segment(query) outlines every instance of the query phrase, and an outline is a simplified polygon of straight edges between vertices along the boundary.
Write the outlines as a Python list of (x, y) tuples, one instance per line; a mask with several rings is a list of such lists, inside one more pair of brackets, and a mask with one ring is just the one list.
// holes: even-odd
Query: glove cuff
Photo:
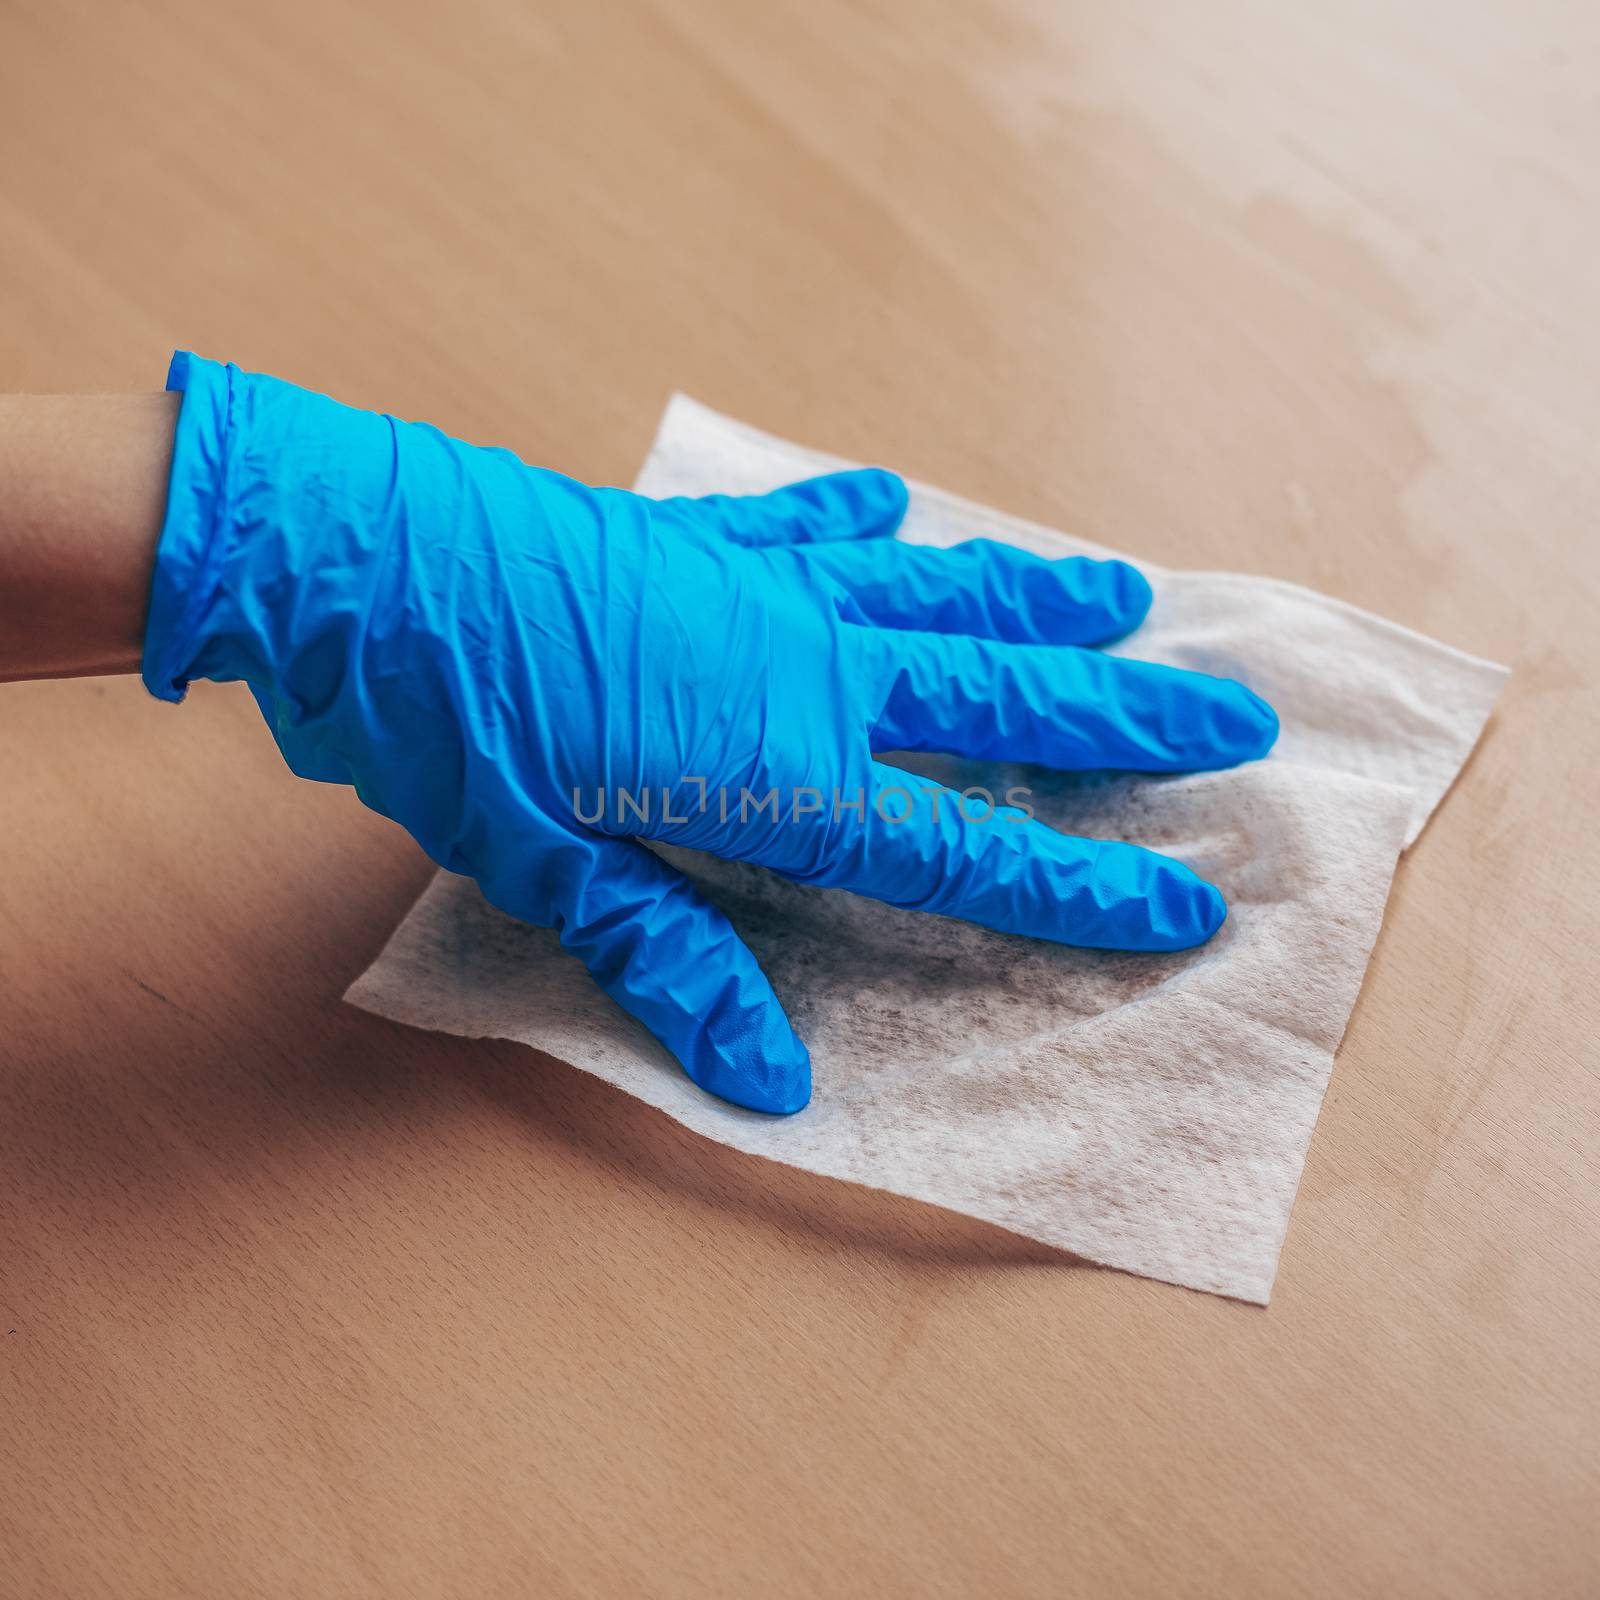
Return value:
[(234, 365), (221, 366), (180, 350), (172, 357), (165, 388), (184, 395), (175, 434), (165, 517), (157, 549), (143, 646), (142, 679), (150, 693), (166, 701), (181, 701), (187, 688), (201, 626), (219, 577), (225, 549), (222, 508), (226, 500), (227, 443), (236, 382), (244, 376)]

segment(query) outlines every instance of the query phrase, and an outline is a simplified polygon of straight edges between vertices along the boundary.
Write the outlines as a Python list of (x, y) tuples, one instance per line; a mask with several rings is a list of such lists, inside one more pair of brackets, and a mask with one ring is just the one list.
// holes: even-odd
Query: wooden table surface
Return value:
[(177, 710), (123, 678), (0, 689), (0, 1591), (7, 1596), (1540, 1596), (1600, 1594), (1600, 1397), (1595, 786), (1599, 776), (1600, 22), (1562, 0), (1301, 5), (872, 0), (511, 1), (0, 1), (0, 387), (73, 390), (158, 388), (174, 344), (270, 371), (603, 481), (629, 481), (671, 388), (803, 441), (886, 464), (1171, 565), (1249, 569), (1313, 585), (1515, 668), (1486, 740), (1399, 878), (1315, 1140), (1269, 1311), (1081, 1266), (979, 1223), (722, 1151), (575, 1071), (514, 1046), (423, 1035), (340, 1003), (427, 878), (420, 852), (346, 792), (292, 780), (242, 688), (202, 686)]

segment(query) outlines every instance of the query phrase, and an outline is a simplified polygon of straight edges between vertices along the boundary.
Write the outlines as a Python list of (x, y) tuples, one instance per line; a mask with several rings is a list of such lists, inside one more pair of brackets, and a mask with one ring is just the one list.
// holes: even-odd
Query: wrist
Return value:
[(161, 394), (0, 397), (0, 677), (9, 680), (137, 671), (171, 455), (177, 396)]

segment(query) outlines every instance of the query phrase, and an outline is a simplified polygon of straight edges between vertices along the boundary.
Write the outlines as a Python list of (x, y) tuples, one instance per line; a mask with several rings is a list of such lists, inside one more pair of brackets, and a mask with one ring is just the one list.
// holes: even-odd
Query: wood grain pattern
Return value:
[(440, 425), (599, 481), (628, 481), (671, 387), (785, 435), (903, 470), (1175, 566), (1249, 568), (1314, 585), (1515, 667), (1487, 741), (1400, 876), (1317, 1135), (1270, 1312), (1081, 1267), (979, 1224), (716, 1149), (574, 1071), (511, 1046), (441, 1039), (381, 1023), (338, 1002), (427, 876), (418, 852), (347, 793), (291, 780), (244, 693), (203, 685), (176, 711), (120, 679), (0, 689), (0, 1590), (9, 1596), (1179, 1595), (1578, 1596), (1600, 1593), (1595, 780), (1600, 776), (1596, 397), (1600, 25), (1561, 0), (1302, 6), (799, 0), (158, 3), (0, 2), (0, 385), (17, 389), (149, 389), (178, 343)]

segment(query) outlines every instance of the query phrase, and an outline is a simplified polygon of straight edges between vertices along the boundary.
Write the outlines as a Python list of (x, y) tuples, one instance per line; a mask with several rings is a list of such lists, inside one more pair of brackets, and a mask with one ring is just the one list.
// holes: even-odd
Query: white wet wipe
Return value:
[[(441, 872), (347, 999), (391, 1019), (462, 1035), (517, 1039), (606, 1079), (704, 1135), (747, 1152), (953, 1208), (1110, 1266), (1259, 1303), (1267, 1300), (1316, 1117), (1379, 925), (1393, 870), (1465, 762), (1504, 680), (1506, 670), (1302, 587), (1246, 575), (1169, 572), (1137, 559), (1157, 595), (1149, 620), (1113, 652), (1242, 679), (1278, 709), (1283, 731), (1271, 757), (1227, 772), (1170, 778), (1071, 775), (935, 757), (890, 757), (898, 765), (996, 795), (1026, 785), (1037, 817), (1070, 833), (1132, 841), (1171, 853), (1220, 886), (1231, 907), (1222, 931), (1202, 949), (1171, 955), (1079, 951), (791, 883), (762, 869), (656, 845), (724, 908), (765, 969), (813, 1057), (814, 1101), (796, 1117), (770, 1118), (713, 1100), (561, 950), (553, 932), (522, 925), (490, 907), (469, 880)], [(675, 396), (635, 488), (652, 496), (755, 491), (852, 464), (773, 438)], [(1114, 553), (915, 483), (902, 539), (940, 546), (983, 535), (1054, 557)]]

